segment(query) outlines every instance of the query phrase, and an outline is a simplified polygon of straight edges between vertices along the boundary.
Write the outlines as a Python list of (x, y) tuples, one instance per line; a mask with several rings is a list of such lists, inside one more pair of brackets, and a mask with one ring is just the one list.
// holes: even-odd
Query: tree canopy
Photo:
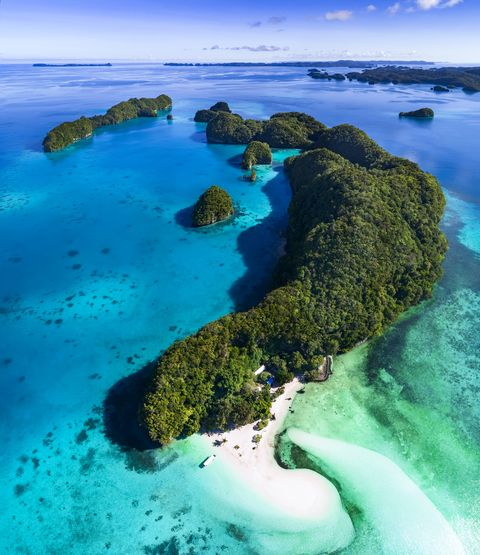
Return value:
[(96, 128), (120, 123), (132, 119), (140, 117), (156, 117), (159, 111), (166, 110), (172, 107), (172, 99), (166, 95), (161, 95), (155, 98), (133, 98), (127, 101), (121, 102), (113, 106), (103, 115), (98, 115), (90, 117), (82, 117), (71, 122), (65, 122), (50, 130), (43, 141), (43, 147), (46, 152), (51, 152), (60, 150), (79, 140), (83, 139), (91, 135)]
[(193, 215), (192, 223), (194, 227), (198, 227), (213, 224), (226, 219), (231, 216), (234, 212), (233, 202), (229, 194), (220, 187), (213, 185), (204, 192), (199, 198), (195, 205)]
[(270, 385), (256, 382), (253, 372), (263, 363), (278, 385), (291, 380), (295, 373), (310, 373), (318, 367), (324, 355), (342, 353), (382, 331), (405, 310), (429, 297), (442, 272), (441, 265), (448, 244), (438, 225), (446, 202), (437, 180), (413, 163), (390, 155), (364, 133), (351, 126), (340, 126), (328, 130), (320, 123), (314, 124), (306, 117), (295, 116), (295, 121), (303, 120), (310, 125), (311, 149), (285, 160), (285, 169), (292, 188), (285, 255), (278, 262), (271, 290), (259, 304), (248, 311), (230, 314), (205, 326), (195, 334), (173, 344), (159, 360), (141, 410), (142, 419), (152, 439), (164, 443), (176, 437), (191, 434), (203, 429), (224, 429), (267, 417), (271, 403)]

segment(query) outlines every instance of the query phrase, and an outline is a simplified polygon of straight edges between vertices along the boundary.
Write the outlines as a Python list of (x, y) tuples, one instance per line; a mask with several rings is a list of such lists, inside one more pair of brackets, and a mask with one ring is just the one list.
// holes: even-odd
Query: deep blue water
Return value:
[[(351, 123), (359, 126), (392, 153), (411, 158), (438, 177), (449, 196), (451, 258), (461, 251), (461, 264), (447, 267), (446, 284), (456, 283), (462, 272), (476, 272), (480, 246), (480, 182), (477, 157), (480, 126), (480, 97), (457, 92), (436, 96), (426, 87), (372, 86), (356, 83), (322, 83), (309, 79), (302, 68), (166, 68), (156, 65), (120, 65), (109, 68), (38, 68), (0, 65), (0, 377), (1, 403), (0, 502), (1, 518), (0, 551), (7, 553), (146, 553), (151, 546), (188, 551), (251, 553), (253, 549), (235, 527), (249, 533), (248, 513), (236, 514), (223, 496), (201, 483), (194, 460), (203, 453), (195, 443), (178, 443), (165, 452), (145, 455), (123, 453), (102, 434), (102, 404), (109, 389), (120, 379), (140, 369), (176, 339), (185, 336), (211, 320), (258, 299), (268, 284), (268, 277), (280, 251), (290, 193), (280, 165), (287, 152), (276, 152), (274, 168), (260, 170), (258, 183), (246, 184), (236, 162), (243, 147), (207, 145), (203, 126), (192, 121), (195, 110), (226, 99), (236, 113), (264, 118), (277, 111), (306, 111), (327, 124)], [(174, 120), (138, 120), (105, 130), (61, 153), (45, 155), (40, 148), (45, 132), (62, 121), (105, 111), (110, 105), (133, 96), (155, 96), (163, 92), (174, 99)], [(213, 183), (228, 189), (238, 206), (236, 218), (230, 223), (202, 231), (184, 228), (180, 215)], [(433, 107), (437, 116), (430, 122), (398, 120), (398, 111), (425, 105)], [(453, 299), (463, 283), (446, 292)], [(461, 315), (473, 324), (477, 315)], [(477, 284), (466, 280), (476, 295)]]

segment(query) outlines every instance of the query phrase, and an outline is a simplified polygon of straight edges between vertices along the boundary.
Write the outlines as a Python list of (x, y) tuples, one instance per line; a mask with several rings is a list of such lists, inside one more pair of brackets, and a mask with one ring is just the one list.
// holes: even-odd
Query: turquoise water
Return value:
[[(337, 361), (334, 379), (297, 397), (279, 444), (279, 456), (286, 465), (310, 466), (334, 480), (357, 531), (348, 553), (436, 553), (401, 515), (410, 512), (424, 529), (460, 539), (467, 553), (479, 552), (479, 420), (480, 192), (476, 155), (480, 125), (480, 97), (457, 92), (439, 98), (424, 87), (369, 86), (357, 83), (320, 83), (305, 77), (302, 69), (262, 68), (165, 68), (153, 65), (122, 65), (111, 68), (31, 68), (27, 66), (1, 66), (0, 155), (0, 292), (1, 438), (0, 469), (1, 551), (8, 553), (296, 553), (315, 552), (315, 526), (280, 515), (220, 465), (201, 472), (197, 465), (210, 451), (200, 437), (176, 443), (164, 451), (124, 451), (103, 433), (103, 404), (111, 386), (142, 368), (172, 342), (217, 317), (256, 301), (268, 285), (268, 277), (281, 249), (290, 192), (280, 165), (287, 152), (276, 152), (274, 168), (260, 170), (257, 184), (245, 183), (236, 162), (242, 147), (206, 145), (203, 126), (190, 120), (195, 110), (226, 99), (238, 113), (261, 118), (280, 110), (305, 110), (330, 125), (347, 122), (360, 126), (388, 150), (416, 161), (439, 178), (448, 195), (448, 211), (443, 225), (451, 243), (443, 278), (432, 301), (413, 311), (384, 336)], [(174, 120), (140, 120), (105, 130), (60, 154), (44, 155), (40, 143), (47, 129), (66, 119), (102, 112), (117, 101), (133, 96), (162, 94), (174, 97)], [(201, 232), (184, 227), (184, 211), (212, 183), (228, 189), (238, 207), (234, 221)], [(432, 105), (438, 116), (430, 123), (397, 119), (399, 110), (420, 105)], [(340, 464), (339, 453), (361, 453), (364, 467), (380, 464), (355, 487), (356, 465)], [(398, 530), (419, 539), (413, 552)], [(398, 491), (412, 491), (398, 501)]]

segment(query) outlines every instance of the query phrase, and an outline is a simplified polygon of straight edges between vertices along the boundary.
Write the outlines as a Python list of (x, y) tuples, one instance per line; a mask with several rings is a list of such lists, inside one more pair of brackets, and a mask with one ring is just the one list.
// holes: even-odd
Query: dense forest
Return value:
[(211, 143), (228, 144), (247, 144), (253, 141), (264, 143), (273, 148), (296, 148), (300, 149), (311, 147), (326, 128), (326, 126), (307, 114), (296, 112), (282, 112), (272, 115), (269, 120), (263, 120), (243, 119), (239, 114), (221, 111), (208, 121), (206, 129), (207, 140)]
[(228, 193), (220, 187), (213, 185), (204, 192), (199, 198), (195, 204), (192, 219), (192, 226), (198, 227), (215, 224), (228, 218), (233, 215), (234, 211), (233, 201)]
[(272, 154), (269, 144), (258, 141), (251, 141), (248, 145), (244, 152), (242, 159), (242, 167), (245, 169), (251, 169), (255, 165), (267, 165), (272, 163)]
[(404, 117), (408, 118), (431, 119), (434, 117), (434, 112), (432, 109), (428, 108), (421, 108), (416, 110), (405, 112), (401, 112), (399, 113), (399, 117), (404, 118)]
[(95, 129), (109, 125), (117, 124), (128, 120), (140, 117), (156, 117), (159, 111), (166, 110), (172, 107), (172, 99), (166, 95), (161, 95), (155, 98), (133, 98), (127, 101), (120, 102), (109, 109), (104, 115), (100, 115), (89, 117), (82, 117), (71, 122), (65, 122), (61, 124), (49, 131), (43, 142), (43, 147), (46, 152), (51, 152), (60, 150), (81, 139), (83, 139), (91, 135)]
[[(292, 188), (285, 255), (279, 260), (270, 291), (259, 305), (247, 311), (228, 315), (207, 325), (195, 334), (173, 344), (159, 359), (141, 410), (141, 416), (151, 438), (162, 443), (203, 430), (223, 429), (270, 417), (271, 393), (267, 379), (273, 377), (275, 386), (287, 383), (296, 374), (308, 374), (317, 370), (325, 355), (346, 352), (360, 342), (381, 332), (405, 310), (429, 297), (442, 272), (441, 265), (448, 244), (439, 227), (445, 200), (438, 182), (412, 162), (392, 156), (357, 128), (345, 124), (330, 129), (304, 114), (280, 114), (265, 122), (247, 124), (230, 114), (220, 113), (207, 126), (213, 125), (220, 117), (224, 136), (239, 139), (238, 128), (257, 129), (262, 136), (270, 122), (280, 119), (286, 127), (293, 126), (296, 138), (303, 138), (305, 152), (285, 160), (285, 169)], [(253, 372), (262, 365), (267, 369), (256, 379)], [(252, 139), (245, 132), (245, 143)]]
[(438, 85), (446, 87), (457, 87), (461, 88), (466, 92), (476, 92), (480, 91), (480, 67), (454, 67), (432, 68), (425, 69), (400, 66), (382, 66), (372, 69), (368, 69), (361, 72), (351, 72), (346, 75), (347, 79), (370, 83), (417, 84), (425, 84)]

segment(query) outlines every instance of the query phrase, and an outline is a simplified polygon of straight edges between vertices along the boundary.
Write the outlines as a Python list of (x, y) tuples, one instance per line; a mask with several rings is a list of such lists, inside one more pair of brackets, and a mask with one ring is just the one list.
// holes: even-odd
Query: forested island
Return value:
[(272, 163), (272, 153), (269, 144), (264, 142), (256, 141), (251, 141), (248, 145), (244, 152), (242, 159), (242, 168), (250, 170), (255, 165), (268, 165)]
[(454, 67), (428, 68), (428, 69), (389, 65), (371, 69), (367, 69), (362, 72), (352, 72), (345, 74), (348, 79), (372, 84), (381, 83), (406, 84), (424, 84), (437, 85), (449, 88), (461, 88), (466, 92), (476, 92), (480, 91), (480, 67)]
[(161, 95), (155, 98), (132, 98), (127, 101), (120, 102), (112, 107), (103, 115), (98, 115), (90, 117), (82, 117), (71, 122), (65, 122), (52, 129), (46, 136), (42, 144), (46, 152), (53, 152), (63, 149), (77, 141), (88, 137), (98, 128), (110, 125), (118, 124), (125, 121), (141, 117), (156, 117), (162, 111), (172, 108), (172, 101), (170, 97), (166, 95)]
[(400, 112), (399, 115), (400, 118), (407, 118), (428, 119), (432, 119), (434, 116), (434, 111), (430, 108), (422, 108), (412, 111), (404, 112)]
[[(441, 266), (447, 247), (446, 238), (438, 227), (446, 202), (437, 180), (413, 162), (390, 155), (359, 129), (349, 125), (328, 128), (308, 115), (296, 112), (276, 114), (266, 121), (245, 120), (234, 114), (219, 112), (207, 125), (207, 137), (210, 142), (243, 143), (258, 139), (272, 146), (303, 148), (304, 152), (285, 160), (285, 168), (292, 190), (284, 254), (277, 264), (270, 291), (258, 305), (246, 311), (230, 314), (207, 325), (190, 337), (174, 343), (159, 359), (141, 409), (141, 419), (152, 440), (162, 443), (203, 430), (222, 430), (269, 417), (272, 398), (269, 382), (280, 385), (290, 381), (297, 374), (316, 374), (326, 355), (346, 352), (359, 343), (381, 332), (404, 311), (429, 297), (442, 272)], [(265, 370), (256, 377), (255, 369)]]
[(342, 81), (346, 80), (345, 74), (338, 73), (330, 74), (324, 70), (320, 70), (313, 68), (308, 71), (308, 75), (314, 79), (318, 79)]
[(335, 61), (292, 61), (270, 62), (199, 62), (195, 63), (169, 62), (162, 65), (174, 67), (265, 67), (309, 67), (313, 66), (328, 67), (363, 68), (372, 68), (382, 64), (393, 64), (398, 65), (402, 64), (417, 65), (433, 65), (433, 62), (421, 61), (401, 61), (369, 60), (365, 61), (351, 60), (339, 60)]
[(112, 63), (66, 63), (62, 64), (42, 63), (34, 63), (32, 67), (112, 67)]
[(233, 202), (229, 194), (220, 187), (213, 185), (204, 192), (199, 198), (195, 205), (191, 224), (195, 227), (200, 227), (214, 224), (225, 220), (232, 216), (234, 212)]
[(220, 101), (211, 106), (209, 109), (202, 109), (197, 111), (194, 117), (194, 121), (200, 123), (207, 123), (215, 117), (219, 113), (217, 112), (222, 112), (231, 113), (231, 110), (227, 102)]

